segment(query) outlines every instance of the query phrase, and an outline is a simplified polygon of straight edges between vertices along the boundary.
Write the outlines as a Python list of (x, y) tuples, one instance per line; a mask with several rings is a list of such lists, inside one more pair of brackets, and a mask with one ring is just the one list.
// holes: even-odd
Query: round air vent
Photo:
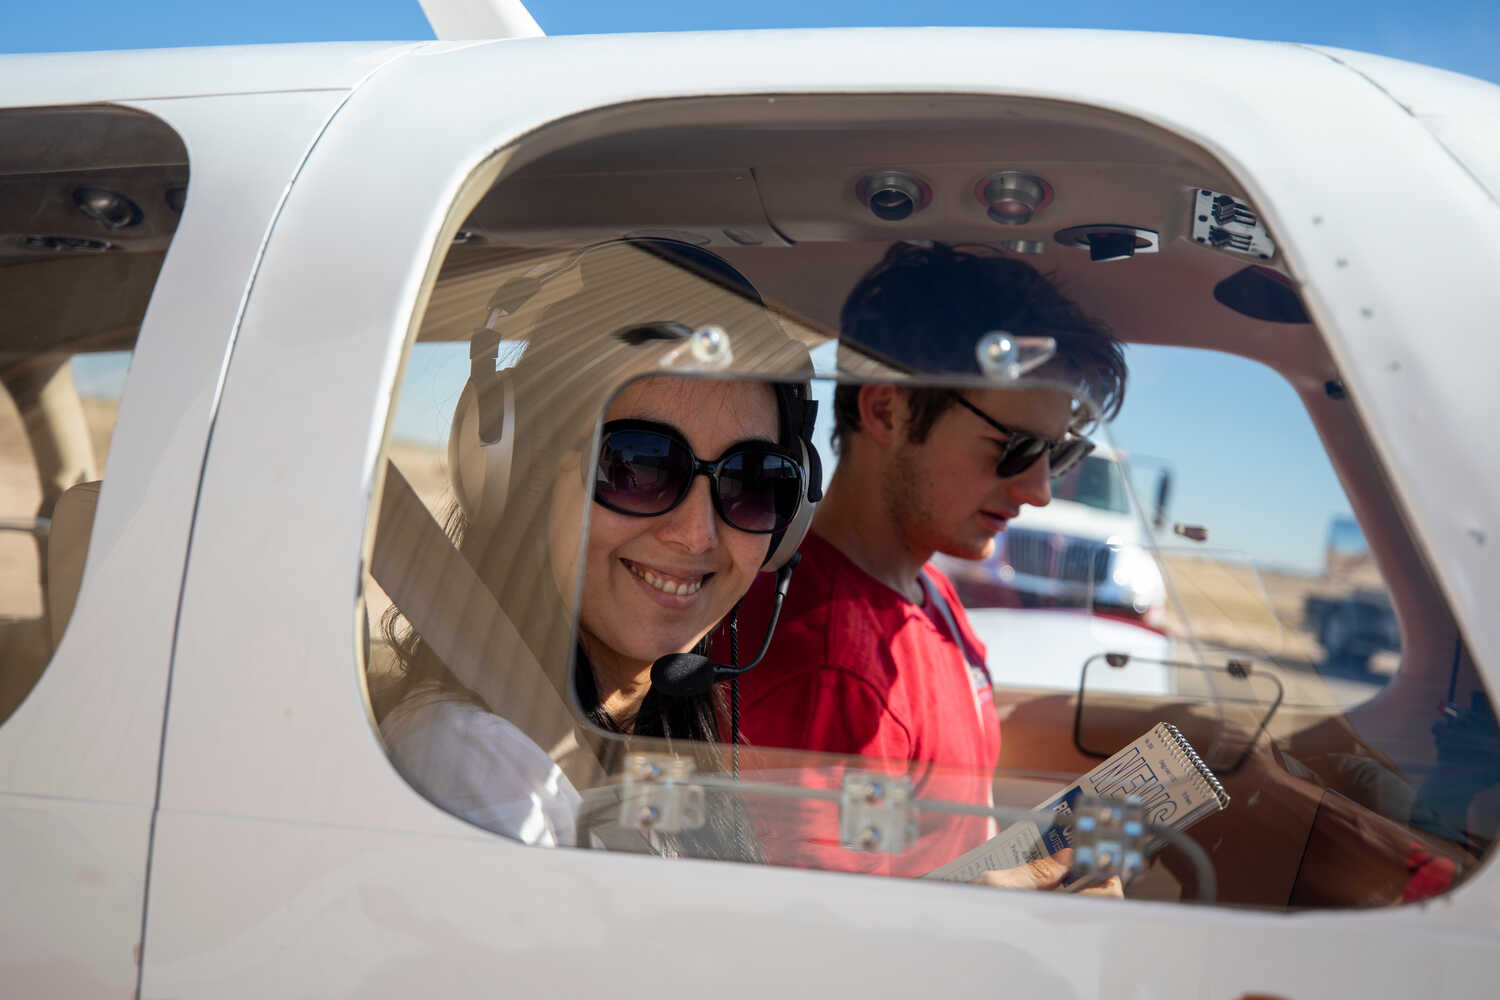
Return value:
[(883, 221), (894, 222), (904, 220), (925, 208), (931, 202), (931, 187), (917, 175), (901, 170), (889, 169), (871, 172), (860, 179), (856, 186), (856, 195), (872, 214)]
[(1002, 225), (1022, 225), (1027, 223), (1050, 203), (1053, 197), (1052, 187), (1044, 180), (1034, 175), (1016, 171), (1001, 171), (980, 179), (975, 188), (975, 196), (986, 208), (986, 213), (991, 220)]
[(74, 190), (74, 205), (85, 215), (106, 229), (114, 230), (138, 225), (143, 219), (143, 212), (133, 201), (124, 195), (101, 188), (80, 187)]

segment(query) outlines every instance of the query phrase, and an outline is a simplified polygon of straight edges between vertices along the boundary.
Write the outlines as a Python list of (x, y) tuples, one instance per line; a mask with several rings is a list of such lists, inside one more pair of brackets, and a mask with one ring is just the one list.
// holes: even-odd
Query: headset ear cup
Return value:
[[(514, 451), (515, 435), (514, 389), (508, 373), (497, 373), (480, 389), (472, 378), (466, 383), (456, 407), (449, 437), (448, 457), (451, 486), (469, 525), (493, 524), (504, 512)], [(487, 424), (495, 435), (493, 443), (485, 443), (480, 429)]]
[[(816, 504), (808, 499), (804, 492), (793, 520), (783, 532), (773, 537), (773, 547), (762, 567), (762, 571), (773, 572), (781, 568), (799, 548), (811, 525)], [(799, 441), (797, 445), (804, 470), (809, 470), (808, 455), (808, 447), (805, 442)]]
[(819, 403), (812, 398), (812, 383), (803, 383), (801, 387), (802, 419), (800, 424), (799, 433), (804, 446), (805, 467), (810, 480), (807, 496), (814, 503), (822, 499), (823, 491), (823, 473), (821, 457), (813, 440), (819, 407)]
[(448, 444), (448, 463), (451, 487), (466, 519), (472, 524), (477, 518), (483, 497), (484, 459), (478, 431), (479, 419), (477, 396), (473, 383), (469, 381), (465, 384), (455, 409)]

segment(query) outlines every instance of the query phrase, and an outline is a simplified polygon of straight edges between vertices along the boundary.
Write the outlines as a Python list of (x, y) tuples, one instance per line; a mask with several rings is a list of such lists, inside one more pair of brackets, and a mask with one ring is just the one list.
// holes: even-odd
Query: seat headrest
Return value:
[(60, 496), (52, 512), (47, 548), (47, 607), (52, 644), (56, 648), (72, 614), (82, 580), (102, 481), (91, 481), (72, 486)]

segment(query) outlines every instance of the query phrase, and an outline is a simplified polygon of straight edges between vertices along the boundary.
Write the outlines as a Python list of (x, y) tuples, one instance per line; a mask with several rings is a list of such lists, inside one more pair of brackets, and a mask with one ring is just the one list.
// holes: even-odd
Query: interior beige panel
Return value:
[[(937, 239), (950, 242), (1041, 241), (1046, 252), (1028, 259), (1057, 278), (1069, 295), (1131, 342), (1185, 344), (1243, 354), (1321, 384), (1334, 370), (1311, 326), (1259, 323), (1223, 307), (1212, 298), (1213, 285), (1257, 260), (1200, 246), (1190, 241), (1192, 200), (1200, 186), (1235, 193), (1239, 187), (1221, 166), (1189, 142), (1154, 126), (1101, 110), (1056, 102), (964, 95), (705, 99), (659, 102), (583, 116), (550, 128), (516, 151), (516, 165), (462, 226), (476, 238), (509, 244), (576, 245), (632, 234), (666, 235), (713, 247), (746, 273), (769, 301), (813, 323), (836, 329), (838, 308), (847, 289), (893, 239)], [(1026, 226), (992, 223), (974, 192), (977, 181), (998, 170), (1025, 170), (1041, 176), (1053, 187), (1053, 200)], [(932, 204), (900, 223), (877, 219), (855, 195), (859, 177), (880, 168), (906, 168), (931, 183)], [(1139, 226), (1160, 233), (1160, 253), (1095, 264), (1086, 251), (1060, 245), (1052, 237), (1064, 227), (1105, 223)], [(446, 266), (433, 302), (442, 302), (453, 275)], [(559, 141), (570, 132), (588, 136), (570, 145)], [(422, 339), (444, 339), (428, 324)]]
[[(7, 154), (0, 168), (0, 303), (0, 367), (45, 350), (109, 350), (127, 346), (134, 338), (182, 210), (188, 178), (187, 152), (179, 136), (158, 119), (130, 109), (103, 105), (71, 108), (11, 109), (0, 115), (0, 146)], [(128, 198), (138, 212), (136, 218), (111, 226), (79, 209), (80, 190), (96, 189)]]
[(121, 350), (132, 346), (164, 259), (162, 251), (49, 256), (0, 266), (0, 299), (6, 306), (0, 318), (0, 364), (7, 364), (46, 351)]
[(6, 159), (0, 167), (0, 177), (78, 170), (83, 165), (98, 171), (148, 166), (181, 168), (185, 178), (187, 162), (186, 150), (177, 134), (151, 115), (113, 105), (84, 105), (80, 106), (9, 109), (0, 118), (0, 148), (6, 149)]
[(759, 244), (784, 242), (765, 216), (752, 170), (745, 166), (632, 171), (613, 169), (552, 174), (523, 174), (492, 190), (472, 212), (464, 227), (469, 232), (504, 233), (509, 242), (548, 244), (571, 229), (580, 241), (589, 242), (604, 233), (628, 232), (634, 235), (678, 238), (695, 243)]
[[(1178, 241), (1159, 254), (1144, 254), (1125, 261), (1093, 263), (1085, 251), (1053, 245), (1042, 255), (1026, 258), (1054, 279), (1086, 312), (1105, 319), (1118, 336), (1132, 343), (1171, 344), (1221, 350), (1249, 357), (1275, 368), (1294, 383), (1320, 389), (1325, 380), (1336, 377), (1336, 370), (1313, 326), (1258, 322), (1226, 308), (1211, 297), (1214, 284), (1243, 268), (1247, 262)], [(838, 311), (850, 287), (885, 253), (889, 240), (858, 242), (809, 242), (793, 246), (715, 247), (715, 251), (745, 273), (773, 307), (796, 319), (831, 332), (838, 328)], [(499, 284), (525, 269), (525, 249), (457, 246), (442, 271), (419, 337), (423, 340), (465, 339), (484, 319), (484, 306)]]

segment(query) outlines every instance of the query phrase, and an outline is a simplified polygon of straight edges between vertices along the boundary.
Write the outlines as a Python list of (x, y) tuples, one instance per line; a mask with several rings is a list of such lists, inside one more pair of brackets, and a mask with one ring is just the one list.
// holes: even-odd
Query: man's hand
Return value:
[[(1072, 855), (1071, 847), (1014, 868), (982, 872), (976, 879), (974, 883), (1007, 889), (1057, 890), (1069, 871)], [(1082, 895), (1088, 895), (1123, 898), (1123, 886), (1119, 876), (1113, 876), (1104, 882), (1078, 891)]]

